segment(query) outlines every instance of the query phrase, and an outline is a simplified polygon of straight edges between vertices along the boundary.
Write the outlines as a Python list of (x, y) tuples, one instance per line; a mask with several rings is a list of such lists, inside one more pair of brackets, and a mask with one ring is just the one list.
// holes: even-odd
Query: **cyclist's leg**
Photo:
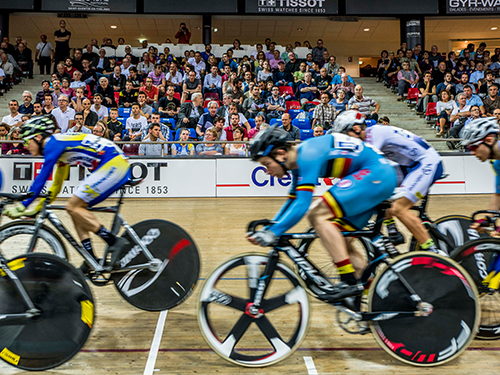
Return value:
[(430, 187), (443, 173), (443, 169), (441, 160), (437, 163), (430, 160), (428, 161), (424, 159), (421, 163), (420, 166), (408, 174), (403, 181), (401, 187), (404, 191), (404, 196), (394, 202), (388, 213), (398, 218), (408, 229), (412, 233), (423, 249), (434, 249), (434, 244), (425, 228), (422, 224), (421, 220), (411, 212), (411, 208), (416, 202), (427, 194)]

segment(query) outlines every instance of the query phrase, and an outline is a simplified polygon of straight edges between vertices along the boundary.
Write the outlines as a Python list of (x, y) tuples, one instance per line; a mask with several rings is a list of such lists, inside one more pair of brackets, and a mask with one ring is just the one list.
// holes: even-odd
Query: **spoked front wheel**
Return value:
[[(377, 273), (369, 289), (368, 311), (372, 313), (381, 312), (371, 323), (372, 332), (379, 344), (390, 354), (399, 360), (417, 366), (433, 366), (443, 364), (457, 357), (467, 348), (474, 337), (479, 324), (480, 306), (476, 288), (471, 278), (463, 268), (449, 258), (427, 252), (411, 252), (395, 258), (391, 267), (387, 266)], [(410, 286), (423, 303), (419, 303), (406, 284)], [(413, 311), (416, 314), (406, 314)]]
[(479, 291), (481, 310), (481, 320), (478, 332), (476, 338), (481, 339), (500, 339), (500, 292), (498, 287), (492, 288), (482, 283), (484, 279), (488, 276), (489, 270), (495, 261), (498, 261), (500, 256), (500, 239), (490, 237), (469, 242), (457, 249), (453, 254), (453, 259), (459, 263), (469, 274), (472, 278)]
[[(40, 310), (41, 314), (32, 318), (9, 323), (0, 321), (0, 358), (16, 367), (27, 370), (45, 370), (61, 365), (75, 356), (85, 343), (90, 333), (94, 319), (94, 305), (91, 292), (82, 274), (67, 262), (53, 255), (39, 254), (25, 254), (12, 260), (8, 263), (9, 267), (20, 280), (36, 309)], [(13, 281), (4, 274), (0, 279), (0, 316), (7, 314), (26, 313), (27, 307)]]
[[(158, 311), (170, 309), (182, 303), (192, 292), (198, 280), (200, 268), (200, 258), (195, 242), (179, 225), (163, 220), (146, 220), (133, 225), (132, 227), (154, 258), (160, 261), (156, 269), (143, 268), (113, 273), (111, 277), (119, 293), (131, 304), (143, 310)], [(121, 268), (148, 263), (148, 259), (142, 251), (141, 247), (133, 242), (129, 233), (123, 235), (130, 243), (128, 250), (120, 261)]]
[(213, 271), (204, 284), (198, 303), (198, 319), (201, 332), (212, 349), (224, 359), (242, 366), (253, 367), (267, 366), (282, 360), (292, 353), (300, 344), (307, 332), (310, 310), (307, 294), (300, 284), (294, 273), (286, 264), (278, 262), (272, 279), (257, 311), (252, 310), (252, 302), (257, 292), (257, 285), (269, 258), (263, 254), (250, 253), (237, 256), (227, 261)]

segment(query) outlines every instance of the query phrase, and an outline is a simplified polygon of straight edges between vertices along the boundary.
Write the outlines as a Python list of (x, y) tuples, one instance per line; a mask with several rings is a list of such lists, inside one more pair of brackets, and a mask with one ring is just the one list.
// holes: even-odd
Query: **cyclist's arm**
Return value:
[(278, 221), (287, 210), (289, 209), (293, 202), (296, 198), (296, 194), (297, 178), (298, 176), (295, 170), (291, 172), (292, 176), (292, 183), (288, 199), (276, 214), (272, 220), (274, 221)]
[[(54, 175), (53, 182), (49, 190), (50, 196), (49, 204), (53, 202), (61, 191), (64, 180), (69, 176), (70, 166), (66, 164), (60, 163), (59, 164)], [(43, 199), (36, 205), (36, 211), (40, 211), (44, 203), (45, 199)]]

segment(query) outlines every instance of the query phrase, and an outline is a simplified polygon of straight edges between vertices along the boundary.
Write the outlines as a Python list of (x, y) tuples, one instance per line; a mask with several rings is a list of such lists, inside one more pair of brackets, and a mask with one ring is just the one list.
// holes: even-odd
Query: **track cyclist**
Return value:
[[(500, 130), (497, 119), (493, 116), (488, 118), (479, 118), (468, 123), (464, 128), (461, 144), (468, 147), (472, 155), (475, 155), (480, 161), (484, 162), (488, 160), (492, 160), (494, 169), (496, 174), (496, 190), (492, 197), (490, 204), (489, 209), (496, 211), (500, 210), (500, 150), (498, 137)], [(496, 261), (491, 264), (487, 277), (481, 283), (488, 285), (491, 289), (498, 290), (500, 286), (500, 257), (497, 257)], [(481, 225), (484, 221), (488, 221), (488, 216), (472, 224), (471, 228), (481, 231)], [(489, 235), (499, 236), (500, 228), (497, 227), (496, 232)]]
[(20, 127), (20, 136), (26, 143), (28, 149), (33, 156), (44, 156), (45, 160), (39, 175), (35, 179), (29, 190), (34, 195), (16, 206), (7, 208), (3, 213), (13, 219), (23, 216), (36, 216), (43, 206), (43, 199), (33, 210), (27, 210), (28, 206), (35, 200), (42, 191), (46, 182), (51, 176), (54, 166), (57, 166), (50, 192), (50, 201), (54, 201), (61, 189), (63, 182), (69, 175), (70, 165), (81, 165), (90, 169), (92, 173), (82, 181), (67, 204), (66, 208), (72, 219), (83, 247), (97, 259), (93, 251), (90, 239), (89, 232), (94, 232), (108, 244), (111, 255), (110, 265), (114, 266), (120, 258), (121, 252), (127, 249), (128, 241), (113, 234), (101, 225), (96, 217), (85, 208), (100, 203), (121, 187), (130, 177), (130, 170), (128, 160), (122, 151), (112, 142), (101, 137), (81, 133), (67, 134), (53, 134), (56, 128), (54, 123), (49, 117), (41, 117), (28, 121)]
[[(258, 134), (252, 142), (250, 148), (252, 159), (261, 163), (273, 177), (282, 178), (290, 171), (292, 176), (291, 190), (289, 198), (274, 218), (275, 223), (259, 231), (247, 235), (247, 239), (255, 245), (268, 246), (275, 246), (280, 236), (299, 222), (308, 211), (308, 218), (318, 234), (323, 244), (332, 257), (340, 275), (340, 281), (329, 295), (324, 297), (330, 302), (335, 302), (347, 297), (358, 295), (363, 292), (363, 288), (356, 278), (366, 266), (364, 254), (348, 253), (346, 242), (340, 231), (362, 229), (374, 212), (374, 207), (391, 196), (397, 184), (396, 172), (392, 164), (370, 145), (342, 134), (332, 134), (311, 139), (298, 145), (287, 144), (287, 131), (273, 126)], [(319, 178), (340, 177), (342, 180), (311, 205), (314, 190)]]
[(380, 150), (385, 157), (401, 166), (404, 176), (401, 186), (402, 197), (394, 201), (389, 212), (385, 223), (387, 227), (390, 241), (395, 245), (405, 242), (404, 238), (397, 229), (392, 215), (397, 217), (411, 232), (419, 243), (422, 249), (446, 255), (444, 251), (438, 249), (419, 218), (413, 214), (410, 210), (413, 205), (427, 194), (429, 189), (436, 180), (443, 175), (443, 167), (441, 158), (437, 151), (420, 137), (406, 130), (394, 126), (378, 125), (367, 127), (364, 116), (357, 111), (344, 111), (337, 117), (334, 124), (333, 132), (346, 134), (352, 137), (358, 138)]

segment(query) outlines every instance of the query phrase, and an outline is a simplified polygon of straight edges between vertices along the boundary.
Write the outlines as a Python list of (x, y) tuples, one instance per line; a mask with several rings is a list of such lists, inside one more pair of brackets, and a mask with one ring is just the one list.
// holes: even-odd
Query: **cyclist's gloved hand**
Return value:
[(40, 210), (38, 207), (32, 208), (34, 209), (24, 211), (24, 214), (23, 212), (22, 216), (31, 217), (35, 217), (39, 214)]
[(5, 209), (3, 213), (7, 216), (12, 219), (16, 219), (24, 215), (25, 215), (25, 210), (26, 210), (25, 206), (21, 203), (17, 204), (19, 205), (9, 207)]
[(249, 237), (255, 241), (251, 241), (256, 243), (263, 247), (273, 246), (277, 244), (278, 240), (278, 237), (270, 230), (266, 229), (266, 230), (257, 231)]

